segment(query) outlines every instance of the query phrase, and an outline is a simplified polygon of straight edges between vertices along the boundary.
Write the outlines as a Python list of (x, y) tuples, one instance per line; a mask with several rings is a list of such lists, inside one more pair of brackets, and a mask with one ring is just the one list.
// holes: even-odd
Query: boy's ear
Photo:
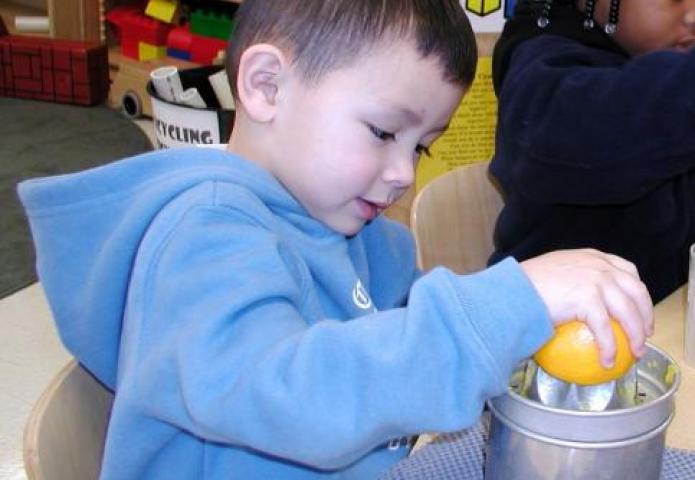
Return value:
[(241, 56), (238, 69), (237, 87), (239, 100), (250, 117), (259, 122), (267, 122), (273, 119), (275, 114), (282, 75), (288, 67), (287, 59), (283, 52), (275, 46), (267, 44), (255, 44), (245, 50)]

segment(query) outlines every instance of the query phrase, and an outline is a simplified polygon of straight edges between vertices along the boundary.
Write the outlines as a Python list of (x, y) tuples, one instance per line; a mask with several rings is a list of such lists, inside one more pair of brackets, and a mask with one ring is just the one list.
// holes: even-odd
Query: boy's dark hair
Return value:
[(228, 47), (226, 68), (234, 96), (238, 98), (236, 80), (240, 58), (244, 50), (256, 43), (271, 43), (286, 51), (307, 81), (316, 81), (323, 74), (335, 68), (347, 65), (367, 48), (390, 35), (396, 38), (413, 38), (420, 53), (425, 57), (433, 54), (440, 60), (445, 80), (468, 87), (474, 79), (477, 59), (477, 49), (472, 28), (458, 0), (245, 0), (236, 12), (237, 27)]

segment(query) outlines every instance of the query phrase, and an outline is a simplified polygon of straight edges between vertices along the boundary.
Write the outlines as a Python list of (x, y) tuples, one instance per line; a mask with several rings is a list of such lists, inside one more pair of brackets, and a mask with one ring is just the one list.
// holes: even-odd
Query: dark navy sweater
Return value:
[(695, 241), (695, 52), (662, 51), (631, 58), (597, 29), (588, 36), (581, 28), (582, 17), (570, 7), (553, 9), (553, 27), (546, 33), (535, 26), (536, 13), (522, 10), (507, 24), (495, 51), (493, 76), (499, 99), (499, 111), (496, 150), (490, 169), (504, 192), (506, 204), (496, 225), (493, 263), (510, 254), (520, 261), (554, 249), (590, 247), (617, 254), (634, 262), (656, 303), (687, 280), (688, 247)]

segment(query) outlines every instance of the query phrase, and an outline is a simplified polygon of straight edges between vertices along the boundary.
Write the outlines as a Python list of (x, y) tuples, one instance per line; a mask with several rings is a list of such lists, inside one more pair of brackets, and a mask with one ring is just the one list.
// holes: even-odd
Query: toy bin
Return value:
[(209, 76), (221, 70), (223, 66), (207, 66), (198, 68), (180, 70), (179, 75), (184, 90), (195, 86), (208, 108), (197, 108), (182, 104), (172, 102), (160, 97), (155, 90), (151, 80), (147, 83), (147, 91), (151, 98), (152, 104), (152, 115), (158, 148), (167, 148), (210, 144), (208, 145), (227, 143), (230, 136), (234, 118), (234, 110), (222, 109), (208, 80)]

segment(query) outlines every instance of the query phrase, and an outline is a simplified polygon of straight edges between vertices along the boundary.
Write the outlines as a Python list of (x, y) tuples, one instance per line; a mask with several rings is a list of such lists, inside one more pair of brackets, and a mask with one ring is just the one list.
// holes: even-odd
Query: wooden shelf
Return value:
[(86, 41), (100, 41), (104, 39), (103, 24), (103, 0), (47, 0), (47, 5), (50, 27), (50, 37)]
[[(46, 36), (54, 38), (88, 41), (101, 41), (103, 37), (103, 0), (47, 0), (45, 8), (27, 6), (23, 4), (0, 0), (0, 13), (10, 34)], [(14, 25), (15, 16), (41, 16), (49, 18), (49, 33), (38, 33), (17, 32)]]
[[(15, 3), (8, 1), (0, 1), (0, 14), (10, 34), (18, 34), (15, 28), (15, 22), (14, 20), (16, 16), (47, 16), (47, 12), (46, 9), (38, 8)], [(31, 33), (26, 35), (46, 36), (49, 34), (41, 34)], [(25, 35), (22, 31), (21, 34)]]

